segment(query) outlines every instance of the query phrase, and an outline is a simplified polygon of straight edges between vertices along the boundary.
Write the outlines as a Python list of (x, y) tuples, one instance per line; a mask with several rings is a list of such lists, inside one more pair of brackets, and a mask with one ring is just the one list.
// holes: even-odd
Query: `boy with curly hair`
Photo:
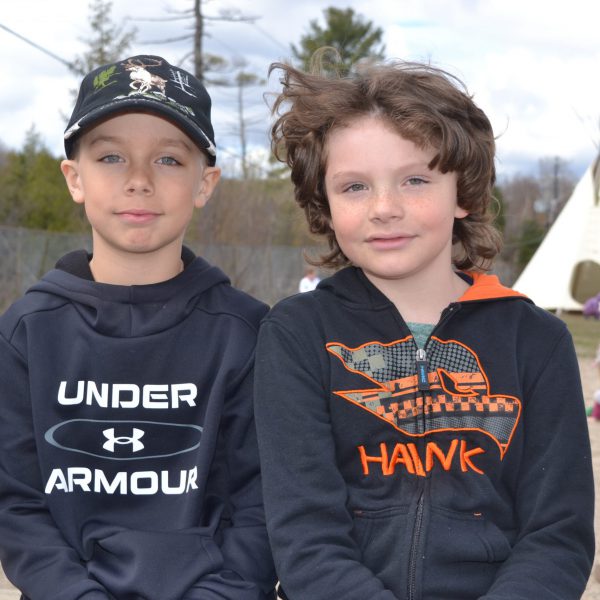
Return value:
[(273, 106), (278, 118), (272, 129), (274, 151), (290, 168), (297, 203), (305, 210), (311, 232), (325, 236), (330, 247), (319, 266), (342, 268), (314, 290), (279, 302), (262, 323), (257, 350), (255, 400), (268, 529), (283, 596), (293, 600), (532, 600), (577, 600), (584, 591), (594, 556), (592, 462), (578, 367), (572, 341), (564, 323), (485, 272), (501, 244), (489, 214), (495, 175), (495, 140), (490, 122), (456, 78), (425, 64), (399, 63), (367, 66), (342, 79), (304, 72), (280, 63), (283, 88)]

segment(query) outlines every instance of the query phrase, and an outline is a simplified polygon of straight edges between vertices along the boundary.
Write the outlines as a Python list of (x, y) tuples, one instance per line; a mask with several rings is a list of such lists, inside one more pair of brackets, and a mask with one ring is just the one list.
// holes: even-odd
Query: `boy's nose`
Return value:
[(400, 199), (397, 194), (390, 190), (381, 190), (373, 195), (370, 207), (371, 218), (373, 219), (386, 220), (392, 218), (399, 218), (403, 216), (404, 210)]
[(126, 183), (126, 192), (129, 194), (143, 194), (147, 195), (153, 193), (153, 187), (151, 175), (146, 168), (132, 166), (128, 173), (128, 177)]

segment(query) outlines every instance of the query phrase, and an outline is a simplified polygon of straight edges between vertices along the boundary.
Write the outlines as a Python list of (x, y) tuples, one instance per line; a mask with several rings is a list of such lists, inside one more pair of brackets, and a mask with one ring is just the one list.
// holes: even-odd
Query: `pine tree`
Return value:
[(72, 63), (71, 72), (80, 78), (97, 67), (123, 58), (129, 49), (135, 38), (136, 34), (135, 28), (126, 29), (121, 25), (117, 25), (111, 20), (112, 2), (108, 0), (91, 0), (89, 7), (90, 12), (89, 23), (91, 30), (91, 35), (81, 40), (88, 44), (88, 48), (82, 55), (75, 58)]
[(82, 231), (85, 227), (81, 208), (73, 204), (67, 189), (60, 168), (61, 159), (53, 157), (42, 142), (38, 132), (33, 127), (27, 132), (23, 148), (18, 152), (10, 152), (5, 156), (6, 161), (0, 169), (0, 222), (4, 225), (24, 227), (52, 231)]
[(338, 69), (345, 73), (349, 72), (359, 61), (367, 59), (383, 59), (385, 46), (380, 45), (384, 30), (375, 27), (371, 21), (367, 21), (360, 15), (356, 14), (352, 8), (343, 9), (330, 7), (323, 11), (325, 19), (325, 27), (322, 27), (316, 19), (310, 21), (308, 33), (301, 37), (299, 48), (292, 43), (291, 48), (294, 56), (305, 70), (309, 70), (313, 54), (321, 47), (333, 47), (339, 55)]

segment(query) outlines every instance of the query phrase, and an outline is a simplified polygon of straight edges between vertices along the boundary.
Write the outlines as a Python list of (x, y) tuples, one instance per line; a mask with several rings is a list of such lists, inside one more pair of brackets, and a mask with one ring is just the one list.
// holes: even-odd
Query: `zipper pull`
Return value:
[(416, 368), (418, 385), (418, 389), (422, 391), (426, 391), (430, 390), (428, 378), (428, 367), (427, 356), (425, 350), (421, 348), (419, 348), (416, 353)]

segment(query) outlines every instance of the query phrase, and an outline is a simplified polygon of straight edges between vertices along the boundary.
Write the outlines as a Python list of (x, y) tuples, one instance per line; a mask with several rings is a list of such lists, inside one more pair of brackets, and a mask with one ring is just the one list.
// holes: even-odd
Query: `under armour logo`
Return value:
[(144, 430), (133, 428), (131, 437), (123, 436), (115, 437), (115, 428), (110, 428), (103, 431), (104, 436), (109, 440), (103, 444), (103, 448), (108, 451), (114, 453), (116, 444), (122, 445), (131, 444), (132, 446), (132, 452), (136, 452), (140, 450), (144, 449), (144, 445), (140, 440), (144, 435)]

